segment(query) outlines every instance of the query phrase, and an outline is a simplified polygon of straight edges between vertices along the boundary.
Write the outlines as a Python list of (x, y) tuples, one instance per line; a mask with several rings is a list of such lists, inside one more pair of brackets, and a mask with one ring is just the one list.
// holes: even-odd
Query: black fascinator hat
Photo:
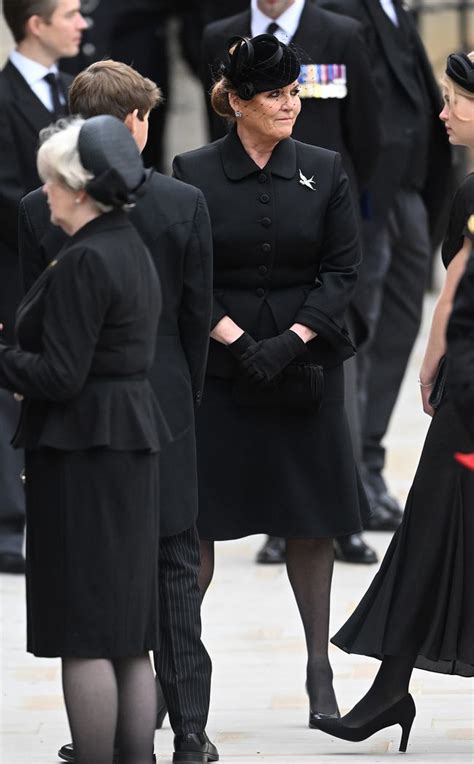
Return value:
[(452, 54), (447, 57), (446, 75), (464, 89), (470, 92), (474, 93), (474, 64), (465, 53)]
[(99, 115), (86, 120), (79, 133), (78, 146), (79, 155), (84, 168), (93, 174), (94, 178), (89, 181), (85, 189), (90, 196), (103, 204), (118, 207), (133, 203), (138, 195), (146, 177), (144, 168), (138, 148), (130, 132), (123, 122), (109, 115)]
[(272, 90), (289, 85), (298, 78), (300, 71), (300, 62), (294, 50), (278, 40), (275, 36), (268, 34), (262, 34), (250, 39), (239, 37), (232, 37), (228, 43), (228, 61), (224, 64), (222, 72), (235, 88), (239, 97), (244, 100), (250, 100), (258, 93)]

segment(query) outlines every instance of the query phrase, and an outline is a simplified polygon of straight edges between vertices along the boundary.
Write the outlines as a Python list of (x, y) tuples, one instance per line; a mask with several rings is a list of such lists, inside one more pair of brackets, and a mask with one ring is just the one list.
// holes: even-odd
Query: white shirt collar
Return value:
[(381, 3), (382, 8), (387, 15), (397, 27), (399, 23), (395, 8), (393, 4), (393, 0), (380, 0), (380, 5)]
[(15, 49), (11, 51), (9, 58), (11, 62), (19, 71), (30, 87), (44, 79), (45, 75), (51, 72), (58, 74), (58, 66), (55, 64), (49, 68), (25, 56)]
[(257, 0), (252, 0), (251, 5), (251, 27), (252, 37), (265, 33), (270, 23), (276, 22), (280, 28), (277, 32), (275, 36), (283, 42), (288, 42), (294, 37), (300, 22), (300, 18), (305, 4), (305, 0), (296, 0), (285, 12), (275, 19), (270, 18), (261, 12), (257, 6)]

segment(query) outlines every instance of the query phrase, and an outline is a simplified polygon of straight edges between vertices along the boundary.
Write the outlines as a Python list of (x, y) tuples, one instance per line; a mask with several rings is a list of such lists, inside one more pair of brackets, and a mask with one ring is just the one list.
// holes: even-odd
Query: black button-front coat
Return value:
[(307, 346), (305, 362), (324, 364), (326, 389), (321, 411), (237, 405), (233, 397), (233, 379), (238, 369), (226, 346), (211, 339), (207, 372), (206, 395), (197, 417), (199, 504), (198, 528), (202, 538), (223, 539), (264, 532), (287, 537), (336, 536), (361, 530), (361, 516), (366, 508), (353, 458), (344, 410), (342, 361), (355, 352), (342, 318), (355, 286), (359, 253), (356, 222), (348, 182), (338, 154), (289, 139), (280, 142), (262, 171), (245, 152), (235, 129), (228, 136), (202, 148), (177, 157), (174, 163), (175, 176), (199, 187), (207, 200), (212, 224), (214, 247), (214, 300), (212, 326), (227, 315), (257, 340), (280, 334), (297, 321), (312, 328), (318, 334)]

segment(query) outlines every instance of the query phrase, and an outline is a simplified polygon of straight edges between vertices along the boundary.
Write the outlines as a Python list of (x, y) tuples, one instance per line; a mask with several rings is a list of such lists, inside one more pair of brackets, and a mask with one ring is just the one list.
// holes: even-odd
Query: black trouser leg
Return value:
[(16, 428), (20, 411), (20, 407), (10, 391), (0, 390), (0, 553), (21, 554), (23, 545), (25, 514), (24, 492), (21, 475), (24, 465), (24, 456), (23, 451), (13, 449), (10, 442)]

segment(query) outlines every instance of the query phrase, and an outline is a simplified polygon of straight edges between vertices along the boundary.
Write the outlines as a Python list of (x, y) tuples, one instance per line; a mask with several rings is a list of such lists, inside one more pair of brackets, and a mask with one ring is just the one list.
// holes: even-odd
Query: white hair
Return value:
[[(81, 118), (76, 117), (71, 119), (62, 119), (40, 132), (40, 146), (37, 156), (37, 165), (38, 173), (42, 181), (53, 180), (58, 181), (73, 191), (79, 191), (85, 189), (89, 181), (93, 179), (94, 175), (83, 167), (78, 148), (79, 134), (85, 120)], [(90, 198), (100, 211), (105, 212), (112, 211), (112, 207)]]

